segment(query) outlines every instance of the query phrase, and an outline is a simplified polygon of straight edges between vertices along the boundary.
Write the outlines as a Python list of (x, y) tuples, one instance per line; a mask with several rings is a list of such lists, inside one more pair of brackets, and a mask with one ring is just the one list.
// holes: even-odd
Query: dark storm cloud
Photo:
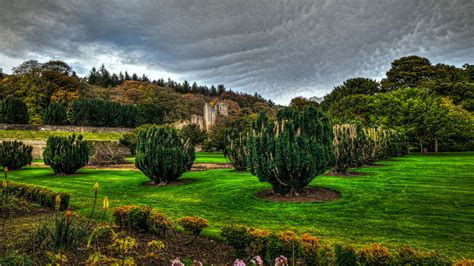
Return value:
[[(381, 78), (393, 59), (410, 54), (425, 56), (435, 63), (442, 62), (458, 65), (474, 61), (474, 1), (368, 1), (355, 0), (337, 1), (250, 0), (152, 1), (0, 1), (0, 56), (11, 59), (25, 59), (36, 55), (42, 58), (62, 58), (74, 65), (79, 72), (85, 73), (90, 66), (102, 63), (132, 65), (171, 74), (180, 79), (196, 80), (208, 84), (224, 83), (228, 87), (251, 92), (256, 91), (279, 102), (285, 102), (297, 95), (322, 95), (347, 78), (358, 76)], [(13, 67), (0, 62), (0, 66), (6, 68)]]

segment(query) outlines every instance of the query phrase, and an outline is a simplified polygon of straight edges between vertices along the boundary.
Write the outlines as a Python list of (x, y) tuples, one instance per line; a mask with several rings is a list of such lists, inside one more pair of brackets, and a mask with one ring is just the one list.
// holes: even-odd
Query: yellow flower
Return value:
[(99, 187), (99, 185), (97, 181), (94, 185), (94, 188), (93, 186), (95, 196), (97, 196), (98, 191)]
[(69, 224), (71, 219), (71, 215), (72, 215), (70, 210), (68, 209), (70, 208), (68, 208), (65, 215), (67, 225), (68, 224)]
[(109, 207), (108, 197), (106, 196), (105, 195), (103, 202), (103, 207), (105, 211), (107, 211)]
[(60, 195), (57, 195), (55, 199), (55, 206), (58, 211), (60, 208), (61, 203), (61, 199)]
[(7, 173), (8, 173), (8, 167), (5, 166), (4, 168), (4, 172)]

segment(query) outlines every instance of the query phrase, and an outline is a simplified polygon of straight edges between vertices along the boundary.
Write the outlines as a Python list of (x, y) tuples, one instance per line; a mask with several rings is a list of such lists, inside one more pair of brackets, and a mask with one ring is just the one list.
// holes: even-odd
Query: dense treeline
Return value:
[(473, 115), (474, 107), (474, 66), (467, 64), (461, 67), (450, 66), (443, 64), (432, 65), (428, 59), (416, 56), (408, 56), (393, 61), (390, 69), (380, 83), (374, 80), (363, 78), (355, 78), (349, 79), (326, 95), (320, 104), (316, 100), (299, 97), (292, 100), (291, 106), (319, 105), (331, 115), (335, 123), (354, 123), (366, 127), (378, 127), (401, 130), (406, 132), (410, 143), (423, 151), (427, 149), (435, 151), (444, 150), (474, 150), (474, 119)]
[[(13, 69), (13, 75), (2, 74), (0, 78), (0, 101), (10, 96), (21, 99), (26, 105), (29, 115), (28, 120), (21, 123), (43, 124), (48, 123), (61, 124), (65, 123), (63, 117), (55, 117), (51, 110), (60, 110), (63, 115), (60, 105), (51, 105), (56, 102), (66, 109), (68, 123), (78, 124), (71, 114), (74, 101), (87, 99), (108, 101), (138, 108), (138, 113), (133, 122), (127, 123), (119, 122), (115, 119), (107, 125), (122, 124), (132, 125), (144, 123), (153, 123), (157, 124), (172, 123), (181, 120), (189, 120), (192, 114), (203, 115), (203, 109), (204, 103), (218, 100), (227, 102), (231, 114), (235, 115), (255, 113), (263, 109), (271, 109), (274, 104), (257, 94), (237, 93), (227, 89), (222, 85), (207, 87), (185, 81), (181, 83), (169, 79), (165, 81), (161, 79), (150, 81), (146, 75), (139, 76), (135, 74), (112, 74), (103, 66), (98, 70), (94, 68), (86, 78), (79, 78), (69, 65), (61, 61), (51, 61), (44, 63), (30, 60)], [(84, 122), (88, 124), (104, 124), (108, 117), (87, 119), (95, 122)], [(95, 113), (96, 117), (101, 114), (110, 115), (105, 112)], [(111, 103), (101, 105), (116, 106)]]

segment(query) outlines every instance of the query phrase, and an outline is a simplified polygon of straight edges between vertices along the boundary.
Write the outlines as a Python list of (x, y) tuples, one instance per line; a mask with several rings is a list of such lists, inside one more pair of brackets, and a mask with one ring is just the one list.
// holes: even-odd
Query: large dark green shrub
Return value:
[(181, 176), (186, 170), (190, 169), (195, 159), (194, 146), (187, 141), (183, 141), (179, 136), (176, 130), (171, 128), (159, 127), (155, 126), (138, 132), (135, 165), (148, 177), (156, 184), (166, 184), (175, 180)]
[(51, 103), (46, 109), (44, 112), (43, 117), (43, 123), (49, 125), (65, 125), (68, 123), (67, 118), (67, 111), (65, 107), (61, 103), (57, 102), (53, 103)]
[(56, 175), (65, 175), (74, 173), (83, 166), (87, 165), (89, 157), (89, 149), (87, 143), (82, 139), (82, 135), (80, 135), (76, 138), (75, 134), (68, 137), (50, 136), (47, 141), (46, 147), (43, 153), (44, 162), (51, 167)]
[(249, 133), (244, 131), (239, 130), (234, 128), (230, 128), (225, 131), (225, 139), (224, 156), (232, 165), (237, 171), (245, 171), (247, 168), (247, 164), (248, 158), (250, 154), (249, 145)]
[(15, 124), (29, 124), (29, 117), (28, 110), (26, 104), (19, 98), (17, 98), (10, 96), (1, 101), (0, 102), (0, 123)]
[(8, 169), (13, 170), (19, 169), (26, 165), (31, 164), (32, 160), (32, 146), (26, 145), (19, 141), (3, 141), (0, 145), (0, 164), (4, 167), (8, 167)]
[(315, 107), (310, 106), (302, 110), (287, 108), (279, 111), (276, 122), (270, 121), (262, 112), (254, 124), (250, 142), (250, 149), (249, 166), (251, 173), (255, 175), (263, 182), (269, 182), (272, 186), (274, 192), (278, 194), (286, 194), (294, 196), (301, 192), (317, 175), (322, 173), (334, 163), (333, 136), (331, 122), (328, 116)]
[(81, 99), (73, 102), (71, 115), (73, 124), (78, 125), (85, 126), (108, 127), (136, 127), (140, 122), (140, 111), (136, 106), (130, 105), (124, 105), (117, 103), (103, 100), (93, 99)]
[(333, 125), (334, 141), (333, 141), (335, 152), (335, 164), (333, 168), (333, 172), (340, 173), (344, 173), (348, 172), (349, 168), (357, 164), (359, 156), (358, 141), (358, 130), (356, 125), (350, 124), (345, 124), (341, 125)]

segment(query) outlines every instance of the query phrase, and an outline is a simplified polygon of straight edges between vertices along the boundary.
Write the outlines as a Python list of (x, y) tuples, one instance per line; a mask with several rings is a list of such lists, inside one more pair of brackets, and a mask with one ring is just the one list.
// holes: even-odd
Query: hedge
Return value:
[(6, 192), (11, 195), (18, 197), (22, 197), (32, 202), (34, 202), (42, 206), (51, 208), (55, 208), (56, 203), (55, 202), (56, 197), (60, 196), (61, 199), (60, 210), (66, 210), (69, 206), (70, 195), (66, 193), (56, 193), (51, 190), (43, 188), (30, 185), (8, 182), (6, 189)]

